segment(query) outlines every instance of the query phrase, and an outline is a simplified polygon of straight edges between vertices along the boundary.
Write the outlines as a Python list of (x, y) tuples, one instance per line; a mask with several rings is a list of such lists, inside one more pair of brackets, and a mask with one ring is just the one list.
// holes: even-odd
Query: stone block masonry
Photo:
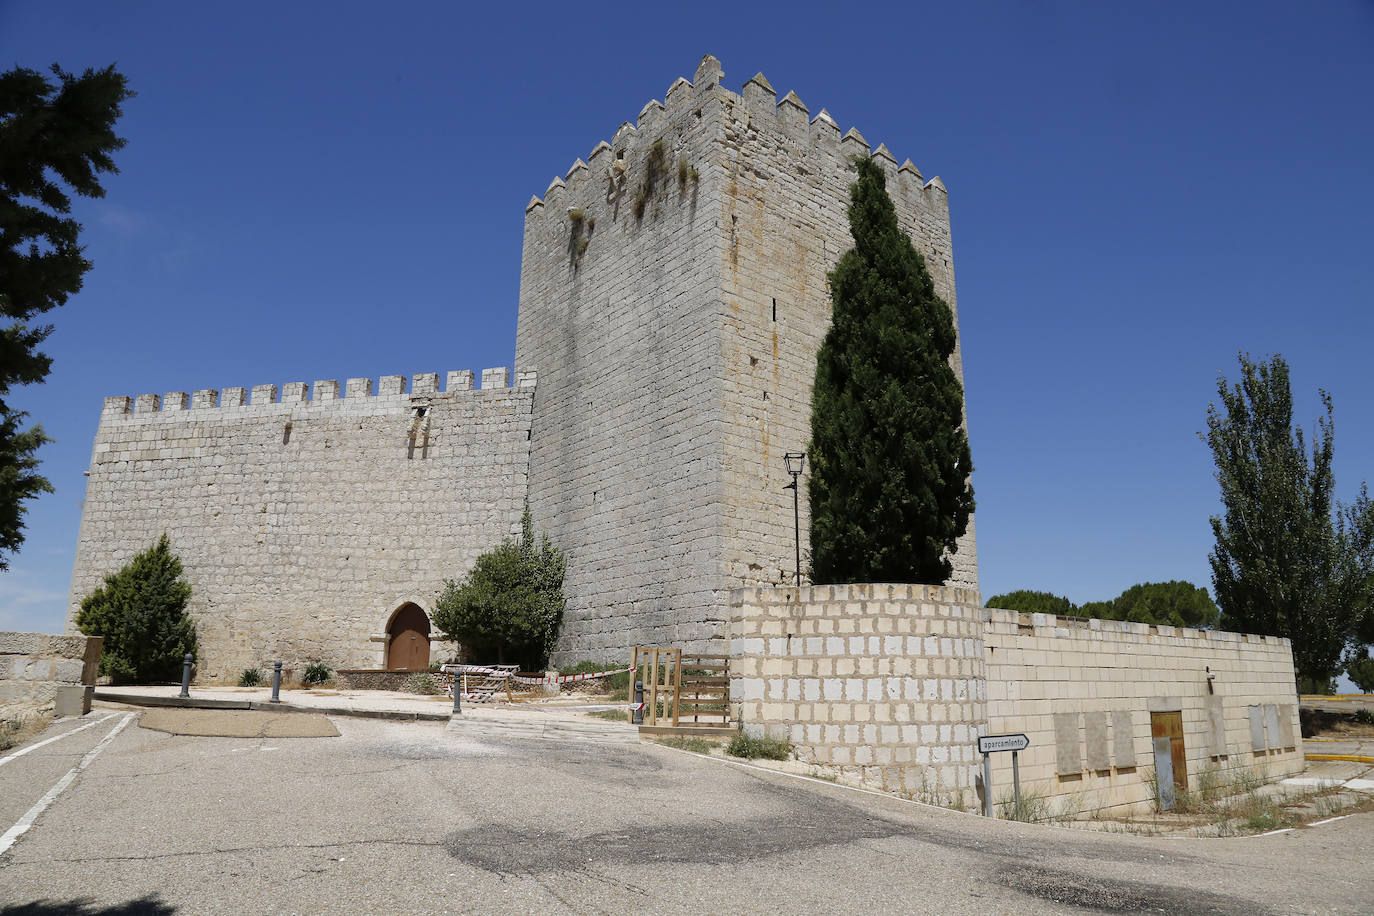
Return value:
[[(1189, 786), (1196, 789), (1201, 779), (1226, 782), (1229, 770), (1244, 767), (1277, 777), (1299, 772), (1304, 766), (1290, 641), (1275, 637), (984, 609), (984, 638), (987, 654), (989, 732), (1023, 732), (1031, 738), (1031, 748), (1021, 755), (1022, 781), (1043, 795), (1053, 814), (1098, 810), (1147, 811), (1154, 803), (1151, 721), (1158, 714), (1181, 713)], [(1010, 757), (994, 755), (995, 797), (1011, 785)], [(1270, 724), (1253, 740), (1250, 722), (1268, 715)]]
[(36, 633), (0, 632), (0, 723), (22, 719), (34, 714), (48, 713), (58, 717), (79, 716), (89, 712), (98, 670), (102, 641), (100, 637), (64, 636)]
[[(1303, 762), (1291, 647), (1286, 639), (1120, 622), (1032, 615), (979, 607), (968, 589), (882, 584), (801, 588), (745, 588), (731, 592), (731, 703), (745, 730), (788, 738), (802, 760), (873, 786), (931, 802), (973, 808), (982, 790), (975, 739), (982, 734), (1027, 734), (1031, 743), (1020, 759), (1023, 790), (1043, 797), (1049, 815), (1144, 811), (1154, 806), (1152, 719), (1181, 717), (1187, 786), (1224, 783), (1236, 767), (1274, 778), (1301, 771)], [(993, 754), (993, 801), (1010, 798), (1012, 779), (1010, 754)]]
[[(166, 533), (186, 569), (201, 649), (197, 678), (214, 682), (234, 679), (242, 669), (280, 659), (296, 670), (315, 659), (336, 667), (382, 667), (390, 615), (408, 601), (430, 612), (444, 579), (464, 576), (479, 554), (517, 533), (527, 485), (530, 420), (535, 390), (533, 373), (518, 373), (515, 387), (507, 387), (505, 369), (482, 374), (489, 387), (473, 388), (471, 372), (450, 373), (443, 391), (435, 373), (406, 377), (366, 378), (348, 379), (341, 398), (337, 381), (317, 381), (310, 399), (306, 383), (255, 386), (250, 401), (244, 388), (196, 391), (189, 399), (182, 393), (107, 398), (95, 441), (74, 570), (68, 624), (73, 632), (80, 601), (109, 574)], [(437, 646), (431, 656), (440, 661), (447, 648)]]
[(864, 784), (938, 804), (972, 808), (976, 801), (978, 759), (973, 746), (986, 725), (986, 680), (980, 610), (967, 590), (910, 585), (851, 585), (800, 588), (745, 588), (731, 592), (731, 699), (746, 732), (790, 739), (798, 759), (859, 778)]
[[(910, 161), (899, 167), (884, 145), (874, 151), (855, 129), (844, 135), (824, 110), (813, 118), (794, 93), (779, 99), (761, 74), (736, 93), (723, 88), (721, 64), (708, 55), (691, 80), (681, 79), (582, 159), (578, 159), (526, 208), (516, 362), (541, 373), (533, 421), (530, 497), (535, 522), (568, 552), (567, 613), (558, 660), (617, 656), (636, 643), (674, 644), (702, 651), (725, 631), (732, 588), (786, 583), (793, 571), (793, 522), (783, 454), (808, 447), (815, 355), (831, 319), (826, 274), (853, 244), (846, 215), (853, 156), (870, 156), (883, 165), (900, 220), (927, 261), (939, 292), (955, 307), (947, 193), (938, 177), (927, 181)], [(955, 555), (955, 585), (977, 590), (976, 553), (972, 526)]]

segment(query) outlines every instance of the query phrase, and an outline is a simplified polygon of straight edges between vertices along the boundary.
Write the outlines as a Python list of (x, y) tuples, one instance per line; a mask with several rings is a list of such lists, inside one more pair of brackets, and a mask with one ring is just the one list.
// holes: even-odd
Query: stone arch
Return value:
[(387, 619), (385, 630), (386, 635), (384, 667), (389, 670), (428, 671), (430, 660), (430, 634), (432, 628), (428, 613), (417, 601), (404, 601), (396, 606)]

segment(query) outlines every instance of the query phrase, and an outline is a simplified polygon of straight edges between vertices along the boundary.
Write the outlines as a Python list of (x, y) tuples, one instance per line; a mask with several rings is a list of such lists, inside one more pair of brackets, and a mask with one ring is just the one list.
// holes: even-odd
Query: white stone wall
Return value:
[(46, 713), (61, 716), (81, 715), (89, 711), (103, 641), (100, 637), (62, 636), (39, 633), (0, 632), (0, 723), (25, 718), (36, 713)]
[[(782, 454), (808, 447), (815, 356), (831, 316), (826, 274), (852, 242), (845, 211), (853, 176), (847, 157), (871, 152), (856, 132), (842, 140), (828, 115), (811, 122), (795, 95), (777, 103), (765, 80), (751, 80), (740, 95), (723, 88), (720, 63), (707, 57), (692, 79), (675, 81), (661, 103), (654, 101), (560, 177), (526, 211), (516, 363), (541, 373), (533, 427), (530, 497), (535, 519), (568, 554), (568, 612), (558, 660), (618, 655), (636, 643), (678, 644), (696, 650), (723, 631), (730, 587), (787, 583), (794, 567), (793, 520)], [(912, 165), (898, 170), (885, 147), (872, 154), (885, 166), (899, 214), (951, 306), (955, 304), (946, 193), (938, 178), (927, 184)], [(634, 206), (654, 145), (660, 141), (667, 153), (667, 176), (639, 217)], [(954, 585), (978, 588), (972, 526), (957, 552)], [(808, 529), (803, 491), (803, 548)]]
[[(985, 609), (989, 734), (1027, 733), (1032, 747), (1021, 755), (1022, 786), (1047, 797), (1053, 813), (1112, 809), (1143, 810), (1153, 806), (1151, 712), (1181, 711), (1190, 788), (1197, 790), (1202, 773), (1212, 768), (1222, 780), (1226, 770), (1244, 766), (1273, 777), (1299, 772), (1304, 766), (1291, 647), (1287, 639), (1221, 632)], [(1011, 755), (994, 754), (994, 800), (1011, 790)], [(1255, 715), (1261, 722), (1257, 740), (1251, 731)]]
[[(332, 667), (381, 667), (389, 616), (404, 602), (413, 601), (429, 612), (445, 578), (461, 578), (480, 554), (518, 531), (526, 487), (534, 376), (523, 372), (511, 388), (504, 369), (483, 373), (484, 389), (473, 389), (472, 372), (450, 372), (443, 391), (435, 374), (415, 375), (408, 393), (404, 376), (383, 377), (374, 393), (371, 379), (349, 379), (341, 398), (337, 381), (317, 381), (311, 398), (304, 383), (256, 386), (249, 401), (243, 388), (139, 396), (107, 398), (95, 441), (73, 577), (67, 630), (72, 633), (80, 600), (133, 555), (167, 533), (194, 590), (189, 609), (197, 624), (201, 652), (197, 678), (213, 681), (236, 678), (241, 669), (282, 658), (290, 669), (319, 658)], [(447, 648), (435, 643), (435, 658)]]
[(929, 586), (881, 584), (792, 588), (747, 588), (731, 591), (730, 700), (746, 732), (789, 738), (802, 761), (857, 778), (869, 785), (933, 803), (975, 808), (978, 761), (973, 746), (986, 720), (985, 679), (981, 613), (970, 590)]
[[(1019, 755), (1023, 790), (1043, 796), (1051, 816), (1149, 809), (1154, 803), (1151, 712), (1181, 712), (1190, 789), (1198, 790), (1204, 773), (1224, 783), (1234, 768), (1247, 768), (1268, 779), (1299, 772), (1304, 766), (1291, 649), (1286, 639), (1108, 621), (1058, 618), (978, 607), (970, 589), (880, 584), (796, 588), (745, 588), (731, 591), (731, 703), (745, 731), (789, 738), (799, 759), (911, 797), (981, 810), (981, 758), (975, 751), (979, 734), (1027, 734), (1031, 747)], [(993, 799), (999, 803), (1012, 794), (1011, 755), (993, 754)]]

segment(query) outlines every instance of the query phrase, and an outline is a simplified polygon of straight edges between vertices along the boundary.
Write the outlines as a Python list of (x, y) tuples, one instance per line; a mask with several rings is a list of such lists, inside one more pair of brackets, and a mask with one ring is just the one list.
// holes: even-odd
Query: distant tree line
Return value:
[(1162, 625), (1208, 629), (1216, 626), (1221, 613), (1206, 590), (1183, 580), (1153, 583), (1141, 583), (1127, 589), (1114, 599), (1076, 604), (1065, 597), (1042, 591), (1020, 590), (994, 596), (987, 600), (986, 606), (1030, 613), (1046, 613), (1064, 616), (1087, 617)]

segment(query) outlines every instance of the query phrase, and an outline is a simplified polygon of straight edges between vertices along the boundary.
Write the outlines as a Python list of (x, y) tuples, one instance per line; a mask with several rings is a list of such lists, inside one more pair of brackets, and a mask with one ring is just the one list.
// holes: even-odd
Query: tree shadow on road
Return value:
[(25, 904), (6, 906), (0, 910), (0, 916), (171, 916), (177, 912), (175, 908), (163, 902), (155, 895), (149, 895), (138, 899), (108, 906), (99, 905), (88, 899), (78, 899), (67, 901), (56, 901), (44, 900)]

